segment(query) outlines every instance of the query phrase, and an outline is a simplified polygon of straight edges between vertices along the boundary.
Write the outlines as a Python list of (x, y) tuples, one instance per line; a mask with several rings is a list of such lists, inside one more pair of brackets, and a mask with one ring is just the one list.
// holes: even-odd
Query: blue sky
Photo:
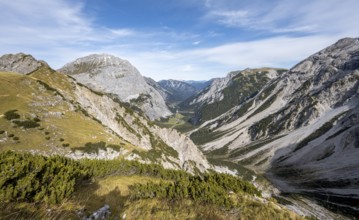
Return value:
[(46, 61), (55, 69), (79, 57), (95, 53), (108, 53), (130, 61), (144, 75), (156, 79), (190, 79), (199, 80), (225, 76), (229, 71), (259, 67), (283, 67), (288, 68), (315, 52), (335, 42), (342, 37), (359, 37), (359, 0), (353, 0), (228, 0), (85, 0), (0, 0), (0, 27), (2, 31), (0, 38), (0, 54), (24, 52)]

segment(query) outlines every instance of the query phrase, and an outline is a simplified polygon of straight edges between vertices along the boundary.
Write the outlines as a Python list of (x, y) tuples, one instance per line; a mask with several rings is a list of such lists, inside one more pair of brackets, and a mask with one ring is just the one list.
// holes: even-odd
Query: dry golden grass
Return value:
[(92, 212), (100, 208), (106, 204), (110, 205), (113, 216), (118, 216), (123, 210), (124, 205), (128, 198), (129, 194), (129, 186), (139, 183), (154, 182), (159, 182), (160, 180), (156, 178), (141, 176), (114, 176), (95, 181), (95, 183), (89, 185), (77, 191), (69, 202), (75, 204), (81, 204), (82, 208), (86, 208), (88, 212)]
[[(49, 69), (43, 68), (29, 76), (14, 73), (0, 72), (0, 130), (7, 132), (0, 135), (0, 150), (39, 150), (43, 152), (61, 152), (65, 150), (62, 144), (70, 144), (70, 147), (80, 147), (89, 142), (97, 143), (102, 141), (108, 144), (121, 145), (130, 150), (136, 148), (117, 136), (109, 132), (101, 124), (85, 115), (80, 111), (73, 111), (71, 105), (68, 101), (56, 96), (55, 91), (44, 88), (35, 76), (40, 78), (51, 86), (62, 92), (67, 96), (71, 96), (74, 86), (68, 78), (60, 73), (52, 72)], [(9, 121), (4, 118), (3, 114), (10, 110), (17, 110), (17, 113), (21, 115), (21, 119), (32, 118), (34, 115), (41, 119), (41, 127), (28, 129), (19, 128)], [(7, 135), (13, 134), (20, 139), (15, 141)], [(55, 112), (61, 116), (50, 115)], [(34, 103), (38, 106), (33, 107)]]
[(189, 200), (187, 200), (172, 202), (166, 200), (150, 199), (142, 200), (128, 202), (126, 204), (126, 209), (122, 212), (122, 216), (126, 214), (126, 219), (161, 219), (165, 220), (176, 219), (202, 219), (225, 220), (233, 220), (237, 219), (246, 220), (300, 220), (304, 219), (296, 214), (280, 208), (276, 208), (271, 204), (266, 205), (261, 203), (249, 203), (251, 202), (244, 203), (242, 207), (230, 210), (226, 210), (214, 205), (204, 204), (196, 204)]

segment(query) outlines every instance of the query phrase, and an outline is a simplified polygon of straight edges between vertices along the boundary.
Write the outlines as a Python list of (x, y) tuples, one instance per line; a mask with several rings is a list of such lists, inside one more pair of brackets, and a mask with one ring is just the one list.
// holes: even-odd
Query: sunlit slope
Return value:
[[(61, 93), (56, 89), (43, 81), (32, 76), (22, 75), (14, 73), (4, 72), (0, 72), (0, 112), (1, 116), (0, 121), (0, 142), (1, 150), (9, 149), (20, 150), (39, 150), (47, 152), (63, 152), (68, 150), (68, 148), (84, 146), (87, 142), (105, 142), (111, 144), (120, 144), (124, 143), (119, 137), (113, 134), (106, 129), (98, 122), (89, 117), (75, 105), (71, 103), (64, 96), (63, 91), (68, 90), (68, 81), (64, 80), (63, 81), (53, 78), (58, 84), (63, 86)], [(39, 72), (33, 76), (42, 74), (47, 71), (50, 73), (51, 69), (47, 69), (40, 68)], [(59, 74), (52, 73), (52, 77), (56, 76), (60, 77)]]
[(138, 159), (145, 162), (160, 163), (169, 168), (181, 168), (194, 171), (198, 170), (204, 171), (210, 167), (209, 163), (197, 147), (185, 136), (173, 130), (160, 128), (128, 107), (110, 94), (105, 94), (94, 91), (79, 83), (71, 77), (53, 70), (44, 63), (37, 69), (25, 75), (13, 73), (2, 73), (1, 88), (1, 112), (2, 116), (0, 126), (1, 149), (10, 149), (34, 151), (39, 150), (43, 153), (69, 154), (73, 158), (79, 159), (84, 157), (88, 158), (109, 159), (117, 157), (124, 157), (130, 159)]

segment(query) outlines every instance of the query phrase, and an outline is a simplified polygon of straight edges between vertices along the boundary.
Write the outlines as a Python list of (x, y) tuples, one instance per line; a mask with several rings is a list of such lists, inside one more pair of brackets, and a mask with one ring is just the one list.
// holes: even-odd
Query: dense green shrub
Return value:
[(11, 111), (6, 111), (8, 112), (4, 113), (5, 118), (8, 120), (19, 119), (20, 117), (20, 115), (16, 113), (18, 111), (16, 110), (9, 110)]
[(41, 125), (37, 122), (32, 120), (13, 120), (12, 122), (21, 127), (26, 128), (33, 128), (38, 127)]
[(131, 187), (132, 194), (131, 195), (132, 199), (155, 198), (166, 198), (172, 200), (190, 199), (196, 202), (214, 204), (228, 208), (236, 206), (230, 196), (231, 193), (236, 193), (243, 192), (252, 195), (260, 196), (260, 192), (251, 184), (248, 182), (227, 174), (212, 173), (201, 176), (198, 175), (194, 176), (189, 175), (185, 178), (180, 178), (173, 182), (161, 182), (158, 184), (152, 182), (144, 184), (137, 184)]
[(39, 202), (43, 201), (47, 204), (55, 204), (60, 203), (71, 195), (83, 180), (87, 180), (92, 177), (97, 178), (101, 178), (120, 175), (125, 176), (135, 175), (156, 177), (162, 179), (159, 184), (151, 183), (134, 185), (130, 188), (132, 199), (153, 198), (166, 198), (172, 200), (190, 199), (196, 202), (203, 203), (214, 204), (229, 208), (235, 206), (231, 197), (231, 193), (243, 193), (260, 196), (260, 192), (249, 182), (227, 174), (212, 173), (196, 175), (192, 175), (182, 170), (178, 170), (164, 169), (161, 165), (153, 164), (143, 164), (136, 161), (118, 160), (91, 160), (87, 159), (76, 161), (60, 156), (54, 156), (48, 157), (23, 153), (8, 152), (0, 153), (0, 201), (5, 202), (19, 201), (30, 202)]
[[(100, 149), (102, 150), (106, 150), (106, 148), (111, 148), (114, 150), (119, 152), (120, 151), (122, 147), (121, 146), (112, 144), (106, 145), (106, 142), (101, 141), (99, 142), (94, 142), (96, 143), (89, 142), (84, 145), (86, 146), (80, 147), (72, 148), (72, 152), (73, 151), (79, 150), (88, 153), (98, 153)], [(62, 139), (61, 137), (60, 141), (64, 141), (63, 137)]]
[(15, 124), (20, 127), (27, 128), (33, 128), (38, 127), (41, 125), (37, 122), (40, 122), (41, 120), (37, 118), (32, 119), (20, 120), (20, 116), (17, 112), (17, 110), (11, 110), (4, 113), (5, 118), (10, 121), (11, 121)]
[(87, 167), (91, 170), (92, 175), (96, 178), (100, 178), (108, 176), (113, 176), (122, 175), (126, 176), (133, 175), (138, 175), (156, 177), (161, 178), (167, 180), (175, 180), (183, 178), (187, 178), (190, 174), (184, 171), (180, 170), (164, 169), (161, 165), (155, 164), (143, 164), (137, 161), (119, 160), (95, 160), (85, 159), (80, 161), (80, 163)]
[(34, 118), (33, 121), (38, 122), (42, 121), (38, 118)]
[(172, 200), (187, 199), (191, 199), (197, 202), (202, 202), (211, 204), (215, 204), (226, 207), (231, 207), (234, 205), (230, 197), (230, 192), (238, 193), (241, 192), (252, 195), (260, 196), (260, 192), (251, 183), (228, 174), (224, 174), (214, 173), (198, 175), (193, 175), (181, 170), (164, 169), (161, 165), (153, 164), (143, 164), (136, 161), (118, 160), (112, 160), (108, 161), (100, 160), (90, 160), (86, 159), (81, 161), (82, 164), (90, 169), (94, 177), (101, 178), (106, 176), (129, 175), (136, 175), (156, 177), (169, 181), (163, 182), (162, 180), (159, 184), (153, 183), (141, 184), (137, 184), (131, 187), (131, 195), (132, 199), (154, 198), (166, 198)]
[(27, 154), (29, 153), (22, 154), (9, 151), (0, 153), (0, 201), (5, 202), (15, 201), (36, 202), (43, 201), (48, 204), (54, 204), (59, 203), (70, 196), (74, 191), (76, 186), (80, 181), (89, 177), (89, 171), (86, 167), (75, 161), (63, 157), (57, 156), (48, 157), (37, 155)]

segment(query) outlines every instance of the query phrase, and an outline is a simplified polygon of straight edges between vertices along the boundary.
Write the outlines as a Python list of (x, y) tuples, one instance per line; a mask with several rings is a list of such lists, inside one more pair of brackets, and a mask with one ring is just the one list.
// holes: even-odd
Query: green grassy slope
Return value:
[[(85, 111), (70, 101), (72, 96), (71, 92), (74, 86), (66, 76), (55, 72), (46, 67), (42, 67), (29, 76), (5, 72), (0, 72), (0, 150), (39, 150), (43, 152), (61, 152), (69, 148), (83, 146), (89, 142), (97, 143), (102, 142), (124, 146), (128, 145), (125, 141), (110, 132), (102, 125), (97, 121), (88, 116)], [(16, 119), (6, 119), (5, 114), (8, 112), (13, 112), (20, 117)], [(22, 123), (36, 120), (38, 125), (34, 127), (21, 126)]]

